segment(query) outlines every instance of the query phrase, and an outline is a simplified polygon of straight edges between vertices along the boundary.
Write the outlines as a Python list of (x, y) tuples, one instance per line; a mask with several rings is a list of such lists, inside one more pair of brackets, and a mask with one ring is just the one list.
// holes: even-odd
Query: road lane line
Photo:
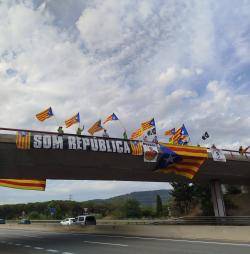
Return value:
[[(44, 238), (39, 236), (23, 235), (18, 235), (21, 236), (22, 236), (30, 238), (40, 238), (38, 239)], [(16, 235), (17, 235), (17, 234), (16, 233)]]
[(62, 254), (73, 254), (75, 253), (69, 252), (62, 252)]
[(25, 248), (30, 248), (32, 246), (28, 245), (24, 245)]
[(23, 244), (17, 243), (16, 242), (15, 246), (21, 246)]
[(101, 237), (116, 238), (132, 239), (147, 240), (166, 241), (179, 242), (194, 243), (209, 244), (222, 245), (237, 246), (241, 246), (250, 247), (250, 243), (236, 243), (226, 242), (208, 241), (196, 240), (180, 239), (162, 238), (158, 238), (142, 237), (130, 236), (112, 235), (91, 234), (86, 234), (84, 235), (90, 236), (94, 236), (98, 237), (103, 236)]
[[(26, 237), (33, 238), (42, 238), (44, 237), (31, 235), (23, 234), (11, 233), (11, 235), (8, 235), (7, 238), (12, 238), (14, 236)], [(3, 236), (7, 235), (4, 233), (0, 233), (0, 235), (5, 235)]]
[(96, 244), (108, 245), (115, 246), (124, 247), (128, 247), (128, 245), (122, 244), (118, 244), (112, 243), (102, 242), (88, 241), (84, 241), (85, 243)]
[(43, 250), (45, 248), (41, 247), (34, 247), (34, 249), (39, 250)]
[(178, 242), (195, 243), (207, 244), (222, 245), (235, 246), (239, 246), (250, 247), (250, 244), (244, 243), (236, 243), (224, 242), (208, 241), (193, 240), (171, 239), (167, 239), (167, 241)]
[(60, 251), (53, 249), (47, 249), (46, 251), (48, 252), (57, 253)]

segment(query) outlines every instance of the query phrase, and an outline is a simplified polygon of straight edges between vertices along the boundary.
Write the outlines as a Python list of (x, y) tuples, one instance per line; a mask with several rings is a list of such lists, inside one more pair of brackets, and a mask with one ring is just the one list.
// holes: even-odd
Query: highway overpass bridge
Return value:
[[(122, 139), (110, 138), (105, 139), (105, 150), (104, 144), (96, 138), (85, 136), (78, 136), (71, 134), (64, 134), (63, 139), (68, 138), (67, 150), (65, 147), (65, 140), (61, 144), (57, 133), (33, 131), (30, 149), (17, 149), (16, 140), (16, 135), (10, 134), (0, 134), (0, 178), (47, 179), (103, 180), (134, 181), (159, 182), (169, 182), (173, 181), (184, 182), (191, 181), (183, 176), (177, 175), (172, 173), (166, 174), (155, 171), (156, 163), (149, 162), (144, 162), (143, 157), (131, 155), (126, 143), (130, 142)], [(250, 185), (250, 152), (242, 155), (235, 151), (224, 150), (227, 162), (217, 162), (212, 159), (212, 156), (208, 148), (208, 158), (192, 180), (197, 183), (212, 183), (212, 194), (216, 196), (214, 202), (223, 209), (224, 205), (221, 198), (220, 183)], [(87, 149), (90, 144), (93, 149)], [(220, 213), (225, 216), (225, 211)], [(0, 130), (8, 130), (1, 127)]]

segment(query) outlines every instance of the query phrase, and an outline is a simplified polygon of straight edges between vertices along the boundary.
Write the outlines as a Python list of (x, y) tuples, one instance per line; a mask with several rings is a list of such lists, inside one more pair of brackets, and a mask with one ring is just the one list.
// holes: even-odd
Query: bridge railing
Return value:
[[(241, 156), (243, 157), (241, 158), (245, 158), (250, 159), (250, 149), (249, 147), (249, 151), (247, 151), (241, 154), (239, 154), (241, 153), (237, 150), (221, 149), (226, 157), (229, 158), (234, 159), (235, 157), (240, 155)], [(210, 151), (211, 153), (211, 148), (207, 148), (209, 153)]]
[(192, 217), (185, 217), (173, 218), (168, 220), (164, 222), (156, 222), (153, 224), (161, 225), (159, 224), (185, 225), (235, 225), (239, 226), (240, 225), (245, 226), (249, 226), (250, 224), (250, 216), (228, 216), (224, 217), (206, 216), (196, 216)]
[[(52, 134), (59, 134), (56, 132), (43, 131), (37, 130), (22, 129), (12, 128), (8, 128), (0, 127), (0, 131), (4, 131), (4, 132), (9, 134), (15, 132), (20, 131), (24, 131), (34, 133)], [(248, 160), (250, 157), (250, 146), (249, 149), (245, 152), (242, 154), (240, 154), (238, 150), (221, 149), (227, 157), (232, 158), (233, 158), (240, 155), (247, 158)], [(65, 136), (80, 136), (75, 134), (69, 133), (64, 133)], [(211, 148), (210, 147), (206, 147), (208, 150), (208, 152), (211, 152)], [(113, 138), (111, 139), (116, 139), (121, 140), (120, 138)], [(85, 135), (79, 135), (82, 136), (87, 136)]]

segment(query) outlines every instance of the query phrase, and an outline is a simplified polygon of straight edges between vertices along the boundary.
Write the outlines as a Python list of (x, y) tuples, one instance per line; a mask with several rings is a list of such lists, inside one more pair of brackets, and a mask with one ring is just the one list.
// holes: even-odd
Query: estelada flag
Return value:
[(138, 138), (142, 136), (144, 132), (142, 128), (140, 128), (136, 130), (131, 134), (131, 138), (129, 139), (133, 139), (133, 140)]
[(164, 132), (164, 135), (169, 136), (176, 134), (175, 133), (175, 128), (173, 128)]
[(205, 161), (208, 157), (207, 149), (206, 148), (190, 146), (182, 146), (160, 143), (160, 154), (157, 166), (157, 171), (164, 173), (173, 173), (181, 175), (191, 179), (194, 177), (199, 170), (200, 167)]
[(16, 134), (16, 147), (19, 149), (30, 149), (31, 137), (31, 133), (26, 131), (18, 131)]
[(19, 189), (27, 190), (31, 190), (44, 191), (46, 187), (46, 180), (36, 180), (18, 179), (0, 179), (0, 186), (5, 187)]
[(80, 121), (80, 114), (78, 113), (76, 114), (72, 117), (65, 121), (66, 128), (67, 128), (76, 123), (79, 123)]
[(53, 116), (52, 108), (50, 106), (49, 108), (37, 114), (36, 113), (36, 117), (39, 121), (43, 121)]
[(170, 137), (170, 141), (172, 141), (170, 143), (174, 144), (178, 144), (178, 140), (182, 137), (181, 136), (182, 127), (181, 127), (176, 130), (174, 135)]
[(96, 122), (89, 128), (88, 132), (92, 135), (96, 132), (103, 130), (103, 127), (101, 125), (101, 120), (100, 120)]
[(112, 121), (119, 120), (117, 116), (116, 117), (115, 113), (112, 114), (105, 119), (103, 123), (104, 124), (110, 121)]
[(181, 145), (186, 144), (190, 141), (189, 135), (186, 129), (184, 124), (179, 128), (177, 129), (174, 135), (170, 137), (170, 143), (173, 144), (177, 144)]
[(136, 155), (138, 156), (143, 155), (143, 147), (142, 142), (138, 141), (130, 141), (130, 142), (131, 147), (132, 155)]
[(151, 120), (141, 123), (141, 127), (143, 131), (147, 130), (153, 127), (155, 127), (155, 122), (153, 117)]

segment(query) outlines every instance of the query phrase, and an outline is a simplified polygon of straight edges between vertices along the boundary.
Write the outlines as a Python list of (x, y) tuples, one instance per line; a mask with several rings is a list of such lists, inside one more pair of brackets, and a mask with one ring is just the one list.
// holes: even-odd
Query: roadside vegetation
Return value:
[[(56, 200), (48, 202), (38, 202), (34, 203), (22, 204), (4, 205), (0, 206), (0, 217), (11, 220), (12, 219), (19, 219), (22, 217), (26, 217), (33, 220), (39, 220), (62, 219), (66, 217), (75, 217), (79, 215), (84, 213), (84, 209), (88, 207), (88, 213), (95, 214), (98, 219), (104, 218), (109, 219), (138, 218), (155, 218), (159, 215), (164, 216), (168, 216), (162, 211), (167, 211), (166, 206), (168, 205), (163, 205), (160, 212), (156, 209), (152, 207), (141, 206), (137, 200), (133, 199), (129, 199), (121, 202), (117, 201), (113, 201), (112, 203), (96, 203), (91, 201), (83, 202), (69, 201), (61, 200)], [(54, 213), (50, 213), (52, 207), (54, 209)]]
[[(209, 186), (201, 186), (192, 184), (176, 183), (171, 183), (173, 188), (170, 192), (170, 197), (163, 203), (161, 196), (157, 194), (155, 197), (154, 205), (149, 206), (143, 205), (136, 199), (128, 197), (126, 199), (118, 198), (117, 197), (106, 201), (95, 200), (91, 201), (79, 202), (67, 200), (56, 200), (45, 202), (40, 202), (24, 204), (0, 205), (0, 218), (11, 220), (19, 219), (24, 217), (34, 220), (59, 220), (68, 217), (75, 217), (84, 213), (87, 207), (88, 213), (95, 214), (97, 219), (147, 219), (164, 218), (184, 216), (194, 216), (198, 215), (209, 216), (214, 216)], [(226, 192), (224, 196), (227, 209), (229, 211), (229, 215), (238, 215), (234, 212), (243, 204), (250, 200), (249, 194), (242, 194), (240, 188), (236, 186), (225, 186)], [(242, 195), (244, 196), (244, 202), (240, 202)], [(249, 212), (249, 208), (243, 211)]]

